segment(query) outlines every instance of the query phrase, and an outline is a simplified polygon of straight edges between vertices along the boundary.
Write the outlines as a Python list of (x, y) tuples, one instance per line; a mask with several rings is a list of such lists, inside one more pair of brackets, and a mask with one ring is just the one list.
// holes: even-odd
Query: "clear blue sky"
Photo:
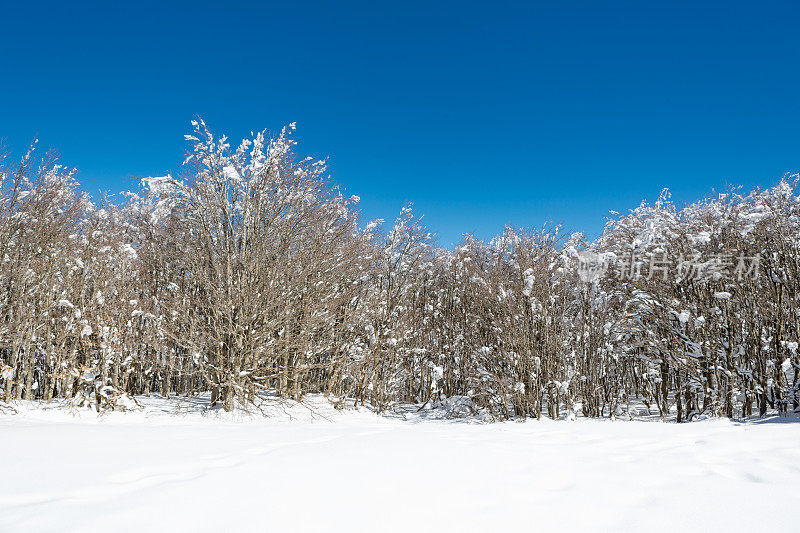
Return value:
[(252, 131), (297, 121), (302, 152), (330, 157), (332, 176), (348, 193), (361, 195), (365, 218), (394, 218), (403, 202), (410, 199), (446, 247), (467, 231), (487, 239), (507, 224), (536, 228), (549, 219), (596, 234), (609, 210), (627, 211), (668, 185), (677, 201), (693, 200), (728, 184), (772, 185), (785, 172), (800, 169), (800, 8), (793, 2), (536, 2), (279, 2), (137, 2), (90, 3), (5, 2), (0, 9), (0, 135), (18, 151), (37, 133), (43, 145), (57, 148), (66, 164), (78, 167), (86, 190), (124, 190), (132, 178), (178, 171), (185, 147), (183, 137), (194, 114), (201, 114), (216, 131), (237, 139)]

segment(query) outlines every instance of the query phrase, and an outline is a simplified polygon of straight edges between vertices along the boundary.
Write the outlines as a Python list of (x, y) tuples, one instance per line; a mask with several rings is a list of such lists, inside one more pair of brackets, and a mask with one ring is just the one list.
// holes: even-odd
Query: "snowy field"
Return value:
[(231, 416), (165, 400), (149, 399), (142, 411), (99, 416), (87, 411), (20, 407), (19, 415), (0, 415), (0, 531), (584, 531), (789, 531), (797, 527), (800, 504), (800, 420), (776, 417), (747, 423), (713, 420), (682, 424), (638, 421), (578, 420), (574, 422), (533, 421), (484, 424), (419, 417), (379, 417), (367, 411), (335, 411), (318, 400), (313, 410), (299, 406), (274, 412), (272, 418)]

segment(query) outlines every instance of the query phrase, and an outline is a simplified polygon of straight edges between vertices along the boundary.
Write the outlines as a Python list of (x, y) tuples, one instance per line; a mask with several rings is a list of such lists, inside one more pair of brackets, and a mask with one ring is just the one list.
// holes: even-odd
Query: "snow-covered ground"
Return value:
[(715, 419), (686, 424), (598, 420), (514, 422), (483, 424), (418, 417), (379, 417), (367, 411), (336, 411), (319, 401), (274, 412), (271, 418), (205, 414), (194, 406), (165, 400), (149, 399), (142, 411), (99, 416), (87, 410), (72, 414), (63, 408), (20, 408), (20, 414), (0, 416), (0, 531), (438, 531), (789, 531), (798, 526), (797, 510), (800, 506), (800, 420), (774, 417), (745, 424)]

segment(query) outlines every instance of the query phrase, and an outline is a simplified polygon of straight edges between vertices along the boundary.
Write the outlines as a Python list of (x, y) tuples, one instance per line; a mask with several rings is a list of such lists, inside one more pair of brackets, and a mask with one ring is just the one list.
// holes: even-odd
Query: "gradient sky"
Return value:
[(730, 184), (770, 186), (785, 173), (800, 170), (800, 7), (794, 2), (518, 2), (240, 2), (135, 2), (93, 3), (3, 2), (0, 6), (0, 134), (18, 152), (37, 134), (42, 145), (56, 148), (66, 164), (77, 167), (86, 190), (126, 190), (134, 178), (179, 171), (191, 118), (200, 113), (215, 131), (238, 139), (257, 129), (279, 130), (282, 125), (296, 120), (301, 153), (329, 157), (332, 176), (348, 193), (361, 195), (364, 218), (394, 219), (404, 201), (413, 201), (442, 246), (451, 246), (466, 231), (485, 239), (499, 233), (505, 224), (535, 228), (550, 220), (596, 235), (610, 210), (627, 211), (669, 186), (677, 202), (694, 200)]

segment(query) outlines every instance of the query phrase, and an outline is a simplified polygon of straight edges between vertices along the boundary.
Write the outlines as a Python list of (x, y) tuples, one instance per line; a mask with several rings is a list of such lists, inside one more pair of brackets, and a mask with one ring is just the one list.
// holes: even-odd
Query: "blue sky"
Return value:
[(722, 2), (718, 3), (590, 2), (329, 2), (185, 3), (140, 1), (119, 3), (7, 2), (0, 9), (0, 136), (18, 151), (35, 135), (60, 153), (64, 162), (77, 168), (87, 191), (128, 189), (133, 178), (179, 171), (191, 118), (200, 113), (214, 130), (236, 139), (260, 128), (277, 129), (296, 120), (301, 152), (329, 157), (333, 180), (361, 198), (365, 218), (394, 219), (404, 201), (412, 201), (442, 245), (451, 246), (466, 231), (485, 239), (499, 233), (505, 224), (535, 228), (552, 219), (569, 229), (597, 233), (610, 210), (625, 211), (669, 186), (676, 202), (690, 201), (731, 184), (767, 186), (800, 166), (800, 79), (799, 6), (790, 2)]

